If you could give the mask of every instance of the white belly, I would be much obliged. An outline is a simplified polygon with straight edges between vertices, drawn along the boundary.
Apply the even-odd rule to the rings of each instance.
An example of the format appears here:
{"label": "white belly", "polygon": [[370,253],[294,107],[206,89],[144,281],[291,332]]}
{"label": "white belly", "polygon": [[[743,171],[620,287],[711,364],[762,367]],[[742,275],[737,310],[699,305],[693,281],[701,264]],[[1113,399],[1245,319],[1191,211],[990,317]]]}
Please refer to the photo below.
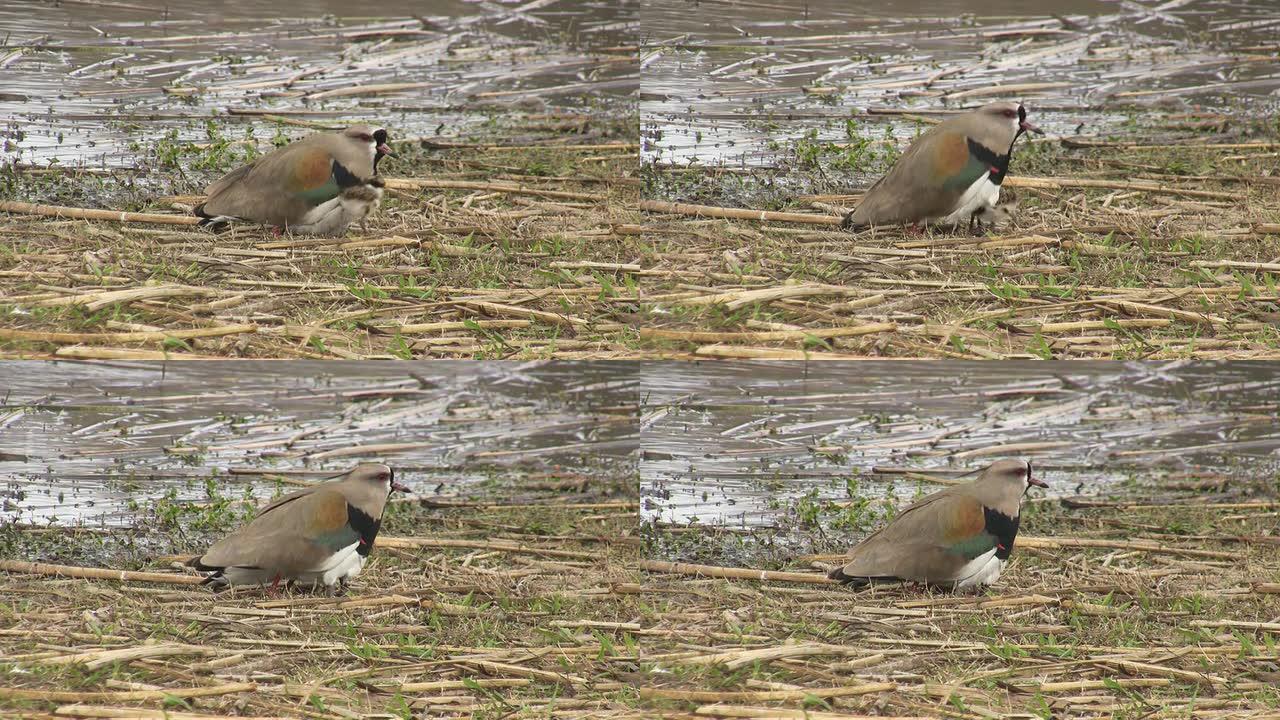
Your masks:
{"label": "white belly", "polygon": [[379,188],[365,187],[354,193],[344,193],[313,208],[302,217],[299,222],[289,225],[288,230],[297,234],[334,235],[342,233],[351,224],[361,222],[379,205],[383,190]]}
{"label": "white belly", "polygon": [[357,552],[358,543],[353,543],[337,552],[328,559],[323,566],[312,571],[301,573],[294,579],[299,585],[323,585],[327,587],[333,587],[341,581],[355,577],[362,569],[364,562],[364,557]]}
{"label": "white belly", "polygon": [[961,197],[954,211],[938,222],[942,224],[954,224],[967,223],[974,212],[982,208],[993,208],[998,202],[1001,186],[991,182],[989,173],[985,173],[970,186]]}
{"label": "white belly", "polygon": [[996,557],[997,550],[993,549],[975,558],[962,567],[956,576],[954,588],[961,589],[976,588],[994,583],[999,578],[1005,561]]}

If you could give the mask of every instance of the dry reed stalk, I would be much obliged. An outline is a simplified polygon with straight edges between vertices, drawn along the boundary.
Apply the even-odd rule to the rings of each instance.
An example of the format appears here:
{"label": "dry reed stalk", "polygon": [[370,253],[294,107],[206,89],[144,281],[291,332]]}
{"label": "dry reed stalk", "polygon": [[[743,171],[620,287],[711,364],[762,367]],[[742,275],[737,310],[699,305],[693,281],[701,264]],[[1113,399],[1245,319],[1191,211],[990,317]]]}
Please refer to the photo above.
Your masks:
{"label": "dry reed stalk", "polygon": [[155,351],[120,348],[106,348],[75,346],[65,346],[57,349],[54,354],[58,357],[101,360],[132,360],[153,361],[176,360],[209,360],[226,359],[220,356],[164,351]]}
{"label": "dry reed stalk", "polygon": [[505,315],[538,320],[552,324],[571,327],[588,325],[589,321],[573,316],[514,306],[484,301],[471,301],[461,301],[457,304],[477,309],[491,315]]}
{"label": "dry reed stalk", "polygon": [[484,688],[505,688],[528,687],[533,681],[525,678],[470,678],[466,680],[452,680],[404,683],[389,690],[403,693],[432,692],[440,690],[451,690],[466,689],[473,686]]}
{"label": "dry reed stalk", "polygon": [[831,225],[838,225],[843,221],[840,216],[817,215],[813,214],[755,210],[649,200],[642,200],[639,204],[640,209],[652,212],[700,217],[753,220],[761,222],[786,222]]}
{"label": "dry reed stalk", "polygon": [[289,720],[290,716],[286,715],[272,716],[243,716],[219,715],[168,710],[153,710],[142,708],[98,706],[77,704],[58,707],[54,712],[55,716],[93,718],[114,718],[118,720],[233,720]]}
{"label": "dry reed stalk", "polygon": [[902,716],[872,715],[780,708],[743,706],[723,704],[699,706],[695,711],[696,715],[729,718],[751,718],[757,720],[926,720],[932,716]]}
{"label": "dry reed stalk", "polygon": [[503,183],[406,178],[402,179],[389,179],[385,181],[388,188],[409,190],[428,189],[461,189],[514,194],[532,195],[552,198],[578,200],[596,203],[604,202],[609,198],[605,196],[586,193],[553,190]]}
{"label": "dry reed stalk", "polygon": [[0,212],[91,220],[106,220],[124,223],[139,223],[181,225],[196,225],[200,219],[194,216],[181,216],[147,213],[140,213],[36,204],[4,200],[0,204]]}
{"label": "dry reed stalk", "polygon": [[131,647],[92,651],[46,658],[36,661],[42,665],[82,665],[87,669],[92,670],[115,663],[125,663],[143,659],[184,655],[204,655],[217,653],[214,648],[176,643],[158,643]]}
{"label": "dry reed stalk", "polygon": [[892,323],[873,323],[865,325],[797,330],[746,332],[715,332],[670,330],[658,328],[638,328],[640,338],[696,342],[732,343],[739,342],[801,341],[810,338],[825,338],[848,337],[895,331],[898,327]]}
{"label": "dry reed stalk", "polygon": [[861,294],[854,288],[813,283],[805,283],[745,290],[737,290],[680,300],[681,304],[694,306],[711,305],[723,305],[729,309],[736,309],[753,303],[765,303],[784,299],[826,295],[842,295]]}
{"label": "dry reed stalk", "polygon": [[491,674],[506,675],[513,675],[539,681],[567,685],[585,685],[589,682],[584,678],[569,674],[540,670],[513,664],[485,660],[467,659],[453,661],[458,664],[469,666]]}
{"label": "dry reed stalk", "polygon": [[164,341],[170,339],[196,339],[258,332],[258,325],[228,325],[227,326],[157,331],[109,333],[61,333],[0,329],[0,340],[15,340],[31,342],[105,344],[116,343]]}
{"label": "dry reed stalk", "polygon": [[251,683],[230,683],[221,685],[185,688],[166,688],[162,690],[88,691],[82,692],[44,690],[0,687],[0,699],[27,700],[54,702],[119,702],[157,700],[162,700],[168,697],[184,698],[207,697],[252,692],[258,690],[258,685]]}
{"label": "dry reed stalk", "polygon": [[1079,538],[1019,536],[1016,541],[1018,545],[1025,548],[1048,549],[1077,548],[1098,548],[1140,551],[1149,553],[1183,555],[1190,557],[1196,557],[1232,560],[1239,560],[1239,554],[1230,552],[1193,549],[1147,541],[1133,541]]}
{"label": "dry reed stalk", "polygon": [[1146,183],[1127,181],[1113,181],[1076,178],[1009,176],[1006,180],[1011,186],[1040,189],[1087,188],[1113,189],[1206,198],[1230,200],[1240,200],[1239,194],[1221,191],[1209,191],[1180,188],[1166,184]]}
{"label": "dry reed stalk", "polygon": [[598,554],[590,552],[543,548],[498,541],[462,540],[439,538],[403,537],[378,537],[378,544],[384,547],[404,549],[419,548],[461,548],[546,556],[588,560],[596,558]]}
{"label": "dry reed stalk", "polygon": [[861,360],[872,359],[872,356],[865,356],[839,353],[788,349],[714,344],[697,348],[693,353],[698,356],[737,359],[792,360]]}
{"label": "dry reed stalk", "polygon": [[834,585],[839,583],[820,574],[761,570],[713,566],[688,563],[678,563],[654,560],[643,560],[637,565],[640,569],[655,572],[718,578],[757,580],[767,582],[792,582],[813,584]]}
{"label": "dry reed stalk", "polygon": [[51,576],[92,579],[104,579],[125,582],[147,582],[178,585],[198,585],[203,582],[203,578],[195,576],[86,567],[73,566],[0,559],[0,570],[11,572]]}
{"label": "dry reed stalk", "polygon": [[856,696],[875,693],[895,691],[898,686],[893,683],[867,683],[867,684],[820,688],[806,687],[794,690],[724,691],[708,691],[684,690],[650,687],[637,687],[641,699],[657,699],[680,700],[696,702],[745,702],[796,701],[811,697],[823,698]]}

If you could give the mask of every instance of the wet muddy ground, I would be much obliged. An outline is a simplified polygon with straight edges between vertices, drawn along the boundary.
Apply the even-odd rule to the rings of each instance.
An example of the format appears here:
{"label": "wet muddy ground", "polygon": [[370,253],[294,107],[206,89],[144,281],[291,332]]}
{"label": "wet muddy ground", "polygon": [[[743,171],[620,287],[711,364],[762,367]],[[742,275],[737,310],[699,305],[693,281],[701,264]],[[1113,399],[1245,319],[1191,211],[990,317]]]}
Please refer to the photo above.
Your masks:
{"label": "wet muddy ground", "polygon": [[754,568],[727,579],[720,568],[645,560],[645,587],[653,618],[643,664],[652,683],[639,691],[650,712],[711,718],[780,717],[850,718],[871,716],[977,718],[1032,717],[1272,718],[1280,707],[1276,679],[1280,664],[1275,606],[1280,587],[1280,550],[1275,533],[1276,497],[1273,484],[1269,501],[1221,502],[1193,492],[1169,505],[1163,490],[1155,497],[1131,496],[1117,504],[1071,509],[1052,503],[1027,508],[1011,560],[998,585],[979,595],[934,592],[915,586],[883,586],[861,591],[825,584],[823,569],[840,561],[837,555],[796,555],[774,576]]}
{"label": "wet muddy ground", "polygon": [[[646,14],[642,67],[643,208],[665,269],[702,272],[702,282],[656,282],[639,334],[651,346],[682,357],[797,358],[816,356],[1003,358],[1278,358],[1275,237],[1280,233],[1280,179],[1275,174],[1280,135],[1275,7],[1270,3],[1192,2],[1160,5],[1068,2],[1056,16],[1018,16],[1016,8],[955,3],[936,9],[817,3],[803,11],[764,4],[666,2]],[[918,234],[891,227],[851,234],[838,229],[839,220],[916,136],[949,114],[999,99],[1021,100],[1048,136],[1018,142],[1001,200],[1012,202],[1010,218],[985,233],[934,231]],[[714,10],[732,8],[734,22],[719,22]]]}
{"label": "wet muddy ground", "polygon": [[[477,493],[478,502],[458,507],[390,506],[369,562],[344,597],[251,589],[219,594],[185,583],[193,577],[173,570],[173,551],[133,550],[131,559],[154,575],[106,581],[0,572],[0,714],[30,717],[158,716],[163,710],[169,717],[448,718],[642,718],[632,686],[639,663],[640,618],[633,478],[594,474],[587,492],[528,486],[521,495]],[[82,530],[68,537],[8,527],[0,540],[6,556],[38,557],[56,551],[72,559],[96,556],[102,546],[129,547],[127,534]]]}
{"label": "wet muddy ground", "polygon": [[1280,76],[1277,72],[1275,32],[1280,23],[1274,4],[1261,0],[1195,0],[1152,6],[1077,0],[1056,4],[1052,14],[1028,15],[1020,3],[918,3],[809,2],[802,9],[770,4],[668,0],[648,5],[643,15],[642,99],[643,153],[646,162],[706,167],[829,170],[828,184],[864,185],[874,178],[872,162],[918,131],[917,117],[1002,99],[1023,100],[1036,123],[1055,137],[1123,132],[1126,121],[1155,109],[1230,116],[1235,122],[1280,112]]}
{"label": "wet muddy ground", "polygon": [[[718,718],[779,717],[1136,717],[1270,718],[1279,709],[1276,598],[1280,590],[1280,464],[1276,369],[1272,363],[810,363],[783,373],[781,363],[665,365],[642,405],[641,507],[646,599],[653,615],[643,658],[648,680],[639,697],[652,713]],[[825,578],[854,542],[884,522],[895,505],[1001,457],[1025,456],[1051,488],[1025,499],[1011,561],[995,585],[973,595],[889,584],[854,590]]]}
{"label": "wet muddy ground", "polygon": [[641,423],[641,521],[675,534],[653,545],[653,557],[760,567],[805,553],[841,550],[879,525],[900,504],[1004,457],[1025,457],[1051,487],[1031,493],[1035,501],[1141,496],[1172,502],[1183,496],[1243,502],[1259,491],[1280,491],[1280,429],[1273,420],[1280,411],[1280,369],[1271,363],[996,363],[947,361],[938,363],[812,363],[799,372],[794,363],[704,363],[660,368],[661,382],[641,380],[645,401]]}
{"label": "wet muddy ground", "polygon": [[496,114],[512,109],[591,112],[613,107],[625,111],[638,78],[625,48],[633,42],[634,10],[628,3],[563,0],[516,8],[448,0],[429,5],[395,0],[360,9],[341,3],[202,3],[183,0],[157,7],[133,3],[10,3],[0,10],[0,30],[6,36],[0,59],[7,80],[0,110],[5,126],[4,159],[24,164],[141,169],[140,149],[162,140],[177,144],[207,142],[205,125],[215,122],[232,141],[273,139],[292,122],[343,126],[360,121],[384,124],[395,136],[464,139]]}
{"label": "wet muddy ground", "polygon": [[286,363],[6,363],[0,367],[5,393],[0,410],[0,459],[5,521],[34,525],[144,527],[158,515],[178,526],[208,511],[256,503],[289,486],[343,472],[359,462],[378,461],[390,464],[415,498],[443,502],[485,496],[514,501],[548,483],[589,493],[596,478],[631,475],[637,439],[634,418],[635,386],[626,364],[441,362],[405,365],[298,361]]}
{"label": "wet muddy ground", "polygon": [[[633,267],[644,251],[639,241],[635,100],[639,83],[631,5],[560,0],[516,7],[444,3],[423,16],[418,5],[380,5],[384,18],[318,14],[326,8],[227,8],[211,16],[203,6],[175,5],[161,18],[129,6],[104,8],[101,23],[70,7],[5,8],[0,27],[9,30],[7,68],[18,81],[12,96],[0,97],[0,115],[6,116],[6,163],[0,171],[0,199],[60,206],[47,215],[7,214],[0,223],[1,348],[11,356],[155,359],[198,356],[347,358],[618,356],[634,343],[623,316],[631,311]],[[281,238],[253,225],[219,236],[187,226],[206,184],[278,144],[362,120],[386,126],[396,155],[381,164],[389,193],[366,227],[335,238]],[[141,210],[157,216],[145,222],[67,219],[76,209]]]}

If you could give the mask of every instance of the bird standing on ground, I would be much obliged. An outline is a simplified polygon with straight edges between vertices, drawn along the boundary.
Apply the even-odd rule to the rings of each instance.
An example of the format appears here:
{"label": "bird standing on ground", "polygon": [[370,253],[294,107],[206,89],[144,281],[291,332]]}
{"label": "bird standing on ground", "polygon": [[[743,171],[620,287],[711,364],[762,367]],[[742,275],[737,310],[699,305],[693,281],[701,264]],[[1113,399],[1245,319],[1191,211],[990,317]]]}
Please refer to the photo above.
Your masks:
{"label": "bird standing on ground", "polygon": [[1018,529],[1021,499],[1029,486],[1047,487],[1046,483],[1033,476],[1030,463],[1022,460],[1002,460],[989,465],[973,482],[949,487],[929,495],[904,509],[886,526],[869,536],[850,551],[848,563],[828,573],[830,578],[858,586],[880,582],[914,581],[954,589],[976,588],[996,582],[1012,550]]}
{"label": "bird standing on ground", "polygon": [[1027,119],[1023,105],[1011,102],[996,102],[945,120],[917,138],[884,176],[871,186],[856,208],[845,216],[842,226],[846,228],[899,224],[928,224],[957,225],[982,219],[995,208],[1016,139],[1025,132],[1044,133]]}
{"label": "bird standing on ground", "polygon": [[380,158],[391,154],[386,130],[365,125],[355,125],[339,133],[314,134],[265,155],[229,173],[206,189],[207,200],[195,208],[194,213],[201,218],[200,225],[220,226],[233,221],[247,221],[270,225],[293,233],[326,235],[343,232],[352,223],[364,224],[367,216],[379,205],[385,183],[377,174]]}
{"label": "bird standing on ground", "polygon": [[279,498],[269,504],[247,525],[214,544],[207,552],[187,562],[189,566],[209,574],[205,581],[219,589],[232,585],[278,585],[282,580],[310,586],[324,585],[330,592],[359,573],[372,548],[380,527],[383,511],[390,493],[396,490],[407,492],[408,488],[395,481],[392,469],[382,464],[364,463],[330,482],[318,484]]}

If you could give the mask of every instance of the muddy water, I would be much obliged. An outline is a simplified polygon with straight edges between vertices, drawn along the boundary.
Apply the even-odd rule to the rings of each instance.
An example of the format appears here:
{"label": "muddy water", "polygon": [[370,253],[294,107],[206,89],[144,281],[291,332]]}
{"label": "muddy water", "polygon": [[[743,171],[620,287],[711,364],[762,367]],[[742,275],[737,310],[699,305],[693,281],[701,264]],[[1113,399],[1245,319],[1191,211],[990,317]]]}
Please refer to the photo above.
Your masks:
{"label": "muddy water", "polygon": [[650,522],[735,528],[771,528],[794,521],[793,510],[802,497],[842,501],[895,495],[900,501],[940,486],[907,478],[902,471],[939,471],[950,479],[1003,457],[1025,457],[1049,484],[1049,497],[1134,492],[1160,497],[1169,483],[1188,476],[1268,482],[1273,489],[1280,473],[1280,367],[1275,363],[940,362],[778,363],[726,363],[650,366],[642,379],[641,463],[642,518]]}
{"label": "muddy water", "polygon": [[[626,0],[552,0],[532,7],[440,0],[429,3],[395,0],[363,5],[346,2],[204,2],[173,0],[165,3],[7,2],[0,5],[0,112],[3,147],[0,160],[40,164],[133,166],[132,142],[153,142],[172,129],[184,140],[206,140],[204,122],[213,116],[234,124],[225,133],[238,140],[251,129],[259,140],[270,140],[279,126],[262,119],[263,111],[334,125],[373,120],[395,130],[397,136],[463,136],[486,116],[461,110],[478,93],[508,93],[491,99],[512,102],[537,95],[551,107],[580,108],[607,98],[631,98],[638,82],[634,64],[596,64],[591,51],[634,41],[634,11]],[[344,95],[333,91],[393,82],[417,85],[374,95]],[[284,127],[291,136],[306,130]]]}
{"label": "muddy water", "polygon": [[[131,525],[130,501],[142,506],[172,490],[178,500],[207,500],[205,482],[214,482],[222,496],[239,499],[248,491],[263,497],[276,485],[262,476],[271,471],[309,480],[344,470],[358,462],[377,460],[393,465],[400,479],[421,496],[485,496],[513,472],[529,475],[616,477],[633,473],[636,432],[632,376],[625,363],[554,363],[450,362],[379,364],[335,361],[100,364],[51,362],[8,362],[0,367],[0,519],[39,523]],[[520,493],[507,491],[500,501],[517,501]]]}
{"label": "muddy water", "polygon": [[[1051,136],[1118,132],[1133,111],[1125,107],[1158,105],[1176,113],[1197,107],[1245,116],[1280,112],[1280,6],[1272,0],[1175,0],[1153,11],[1154,3],[1063,0],[1052,5],[1053,14],[1028,14],[1029,4],[1011,1],[889,2],[814,0],[803,4],[718,1],[660,0],[647,4],[642,17],[642,149],[645,159],[666,163],[738,166],[784,166],[793,161],[786,145],[812,131],[820,141],[891,140],[901,145],[920,130],[899,115],[867,115],[868,108],[928,113],[1003,99],[1024,100],[1034,118]],[[1040,88],[990,92],[994,86],[1041,84]]]}

